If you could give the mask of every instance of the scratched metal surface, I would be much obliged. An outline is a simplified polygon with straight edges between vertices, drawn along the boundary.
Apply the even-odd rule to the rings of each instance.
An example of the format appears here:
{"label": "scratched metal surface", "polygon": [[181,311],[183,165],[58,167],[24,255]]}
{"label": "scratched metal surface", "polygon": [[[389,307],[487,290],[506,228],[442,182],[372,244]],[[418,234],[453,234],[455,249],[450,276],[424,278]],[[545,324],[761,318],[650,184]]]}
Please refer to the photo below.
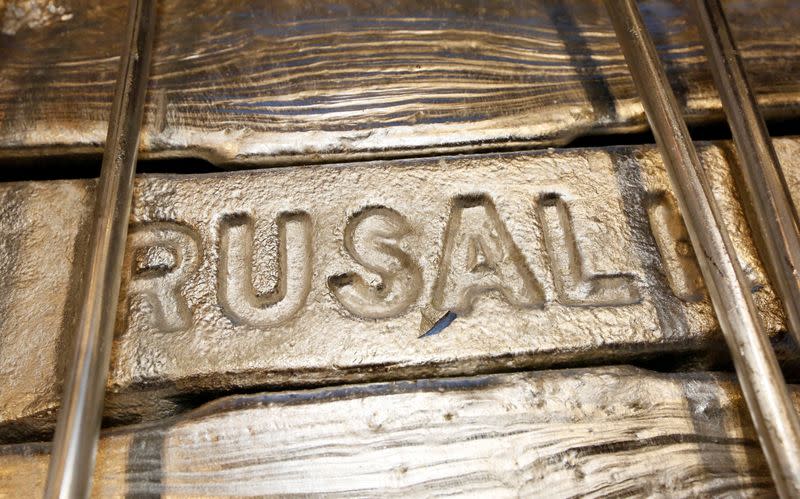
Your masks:
{"label": "scratched metal surface", "polygon": [[[712,497],[772,497],[776,494],[738,387],[730,376],[706,373],[660,374],[628,367],[594,368],[336,387],[310,391],[240,395],[224,398],[179,417],[151,425],[115,429],[102,437],[94,480],[93,497],[303,495],[334,497],[415,497],[448,496],[517,497]],[[46,469],[49,443],[0,446],[0,496],[41,496]],[[797,388],[793,388],[796,404],[800,408]]]}
{"label": "scratched metal surface", "polygon": [[[656,353],[724,349],[711,308],[698,284],[699,275],[655,147],[638,147],[464,156],[188,176],[152,175],[137,178],[117,336],[112,359],[108,415],[112,417],[157,417],[174,409],[174,396],[265,386],[305,385],[462,374],[580,362],[608,362]],[[51,426],[72,323],[93,185],[89,180],[0,184],[0,309],[0,419],[4,440]],[[781,312],[765,280],[728,174],[729,147],[705,147],[700,148],[719,203],[768,330],[779,341],[784,337]],[[779,138],[776,142],[793,193],[800,194],[800,140]],[[419,337],[448,310],[458,317],[438,334]]]}
{"label": "scratched metal surface", "polygon": [[[202,157],[219,164],[296,164],[562,143],[582,134],[644,129],[646,122],[607,16],[600,0],[485,2],[349,0],[342,2],[164,0],[161,5],[147,115],[142,135],[143,157]],[[0,43],[0,157],[99,152],[104,140],[121,44],[120,27],[125,15],[125,0],[7,0],[5,5]],[[764,111],[770,116],[797,117],[800,110],[800,5],[797,0],[771,0],[756,2],[726,2],[726,10]],[[689,120],[699,124],[721,119],[720,104],[712,87],[699,38],[682,1],[648,0],[640,4]]]}

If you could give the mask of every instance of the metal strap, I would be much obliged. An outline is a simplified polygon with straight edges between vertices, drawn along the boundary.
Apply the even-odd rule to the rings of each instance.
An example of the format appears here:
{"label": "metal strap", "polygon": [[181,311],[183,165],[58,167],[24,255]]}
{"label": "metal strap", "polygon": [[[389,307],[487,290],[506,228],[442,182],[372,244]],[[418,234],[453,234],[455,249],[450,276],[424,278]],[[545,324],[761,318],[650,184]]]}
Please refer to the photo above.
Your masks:
{"label": "metal strap", "polygon": [[79,324],[75,341],[74,356],[65,377],[65,386],[56,428],[46,486],[45,497],[87,497],[90,491],[101,421],[105,388],[107,379],[130,211],[139,135],[142,120],[155,28],[156,0],[132,0],[129,9],[125,50],[122,56],[96,197],[88,260],[85,268]]}
{"label": "metal strap", "polygon": [[790,398],[786,384],[759,318],[751,293],[719,211],[673,92],[658,58],[654,45],[643,22],[635,0],[606,0],[606,6],[670,178],[715,311],[732,356],[737,375],[778,491],[784,497],[800,497],[800,426]]}
{"label": "metal strap", "polygon": [[[762,327],[746,281],[675,98],[634,0],[606,0],[606,5],[670,177],[721,326],[732,355],[739,380],[779,493],[785,497],[800,496],[800,427],[782,375]],[[152,50],[156,0],[132,0],[129,12],[126,49],[121,62],[99,182],[74,358],[69,367],[53,445],[45,497],[87,497],[90,491],[102,411],[131,202],[139,135]],[[759,234],[771,276],[782,296],[792,332],[800,342],[800,244],[796,217],[765,128],[718,0],[696,0],[704,41],[743,165],[742,175],[755,208],[755,230]]]}
{"label": "metal strap", "polygon": [[752,210],[750,220],[762,257],[785,310],[789,329],[800,346],[800,238],[796,213],[774,149],[740,58],[722,7],[719,0],[695,0],[694,6],[707,56],[732,132],[740,164],[740,173]]}

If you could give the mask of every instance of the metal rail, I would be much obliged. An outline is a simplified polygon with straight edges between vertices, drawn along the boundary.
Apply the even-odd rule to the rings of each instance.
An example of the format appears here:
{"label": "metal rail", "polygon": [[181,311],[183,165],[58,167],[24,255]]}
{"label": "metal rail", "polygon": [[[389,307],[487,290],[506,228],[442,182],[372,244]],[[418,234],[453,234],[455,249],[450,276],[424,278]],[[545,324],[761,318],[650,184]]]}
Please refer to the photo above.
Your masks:
{"label": "metal rail", "polygon": [[741,176],[752,210],[748,210],[748,217],[770,277],[782,302],[786,313],[789,330],[800,345],[800,237],[796,212],[776,155],[740,58],[722,7],[719,0],[694,0],[694,7],[715,84],[718,90],[731,128],[739,159]]}
{"label": "metal rail", "polygon": [[74,347],[74,355],[65,378],[65,387],[56,427],[45,492],[47,498],[87,497],[90,491],[100,427],[121,276],[121,270],[126,243],[140,128],[142,120],[155,28],[156,0],[131,0],[128,17],[126,42],[118,77],[96,197],[88,260],[85,268],[79,324]]}
{"label": "metal rail", "polygon": [[674,190],[714,308],[731,353],[740,384],[778,491],[784,497],[800,497],[800,425],[774,353],[764,332],[747,283],[715,201],[708,181],[652,41],[643,22],[635,0],[605,0],[606,6],[653,132]]}
{"label": "metal rail", "polygon": [[[747,284],[676,101],[634,0],[606,0],[606,5],[672,183],[715,310],[731,352],[739,380],[779,493],[784,497],[800,496],[800,426],[782,375],[762,327]],[[122,57],[96,198],[95,213],[73,361],[69,366],[52,451],[45,497],[87,497],[90,491],[102,411],[131,202],[137,150],[152,49],[156,0],[132,0],[129,12],[126,50]],[[782,298],[792,332],[800,343],[800,240],[797,217],[764,124],[718,0],[695,0],[702,37],[743,164],[742,175],[754,209],[754,226],[773,282]]]}

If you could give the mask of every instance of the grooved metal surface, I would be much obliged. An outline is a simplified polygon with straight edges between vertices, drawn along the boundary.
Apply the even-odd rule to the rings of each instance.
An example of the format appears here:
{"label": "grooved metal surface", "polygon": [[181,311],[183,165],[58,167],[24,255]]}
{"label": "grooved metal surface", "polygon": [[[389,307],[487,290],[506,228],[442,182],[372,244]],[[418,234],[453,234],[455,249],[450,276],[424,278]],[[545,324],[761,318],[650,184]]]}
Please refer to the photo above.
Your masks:
{"label": "grooved metal surface", "polygon": [[[148,105],[141,141],[143,157],[202,157],[219,164],[256,165],[340,161],[565,143],[575,136],[645,129],[647,123],[601,0],[578,0],[454,2],[447,0],[347,0],[339,3],[235,0],[166,0],[161,3]],[[126,1],[52,0],[52,9],[24,24],[6,13],[9,24],[0,39],[4,63],[0,68],[0,157],[101,152],[122,42],[114,35],[125,16]],[[800,112],[800,41],[798,0],[771,0],[755,2],[728,2],[728,16],[761,105],[769,117],[796,118]],[[693,123],[721,122],[723,115],[688,4],[677,0],[648,0],[640,3],[685,113]]]}
{"label": "grooved metal surface", "polygon": [[[195,411],[156,424],[115,429],[101,439],[93,496],[162,495],[166,497],[272,495],[428,497],[432,495],[514,497],[634,496],[704,497],[720,495],[739,497],[772,497],[775,491],[735,380],[726,375],[703,373],[663,374],[627,367],[592,368],[333,387],[316,390],[239,395],[220,399]],[[0,445],[0,495],[39,495],[48,451],[47,444]]]}

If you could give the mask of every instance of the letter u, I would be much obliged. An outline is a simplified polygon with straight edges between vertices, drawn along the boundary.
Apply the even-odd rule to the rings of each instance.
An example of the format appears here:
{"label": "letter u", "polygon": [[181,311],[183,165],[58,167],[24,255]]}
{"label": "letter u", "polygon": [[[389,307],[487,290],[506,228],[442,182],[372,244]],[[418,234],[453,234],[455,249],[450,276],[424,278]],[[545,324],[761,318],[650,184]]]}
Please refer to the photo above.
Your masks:
{"label": "letter u", "polygon": [[276,286],[266,293],[260,293],[255,289],[253,279],[255,223],[251,216],[240,213],[224,217],[220,224],[217,290],[219,303],[226,315],[235,322],[257,327],[269,327],[278,325],[292,318],[303,306],[309,293],[312,273],[312,234],[310,217],[305,213],[284,213],[277,216],[278,235],[277,254],[272,256],[278,260]]}

